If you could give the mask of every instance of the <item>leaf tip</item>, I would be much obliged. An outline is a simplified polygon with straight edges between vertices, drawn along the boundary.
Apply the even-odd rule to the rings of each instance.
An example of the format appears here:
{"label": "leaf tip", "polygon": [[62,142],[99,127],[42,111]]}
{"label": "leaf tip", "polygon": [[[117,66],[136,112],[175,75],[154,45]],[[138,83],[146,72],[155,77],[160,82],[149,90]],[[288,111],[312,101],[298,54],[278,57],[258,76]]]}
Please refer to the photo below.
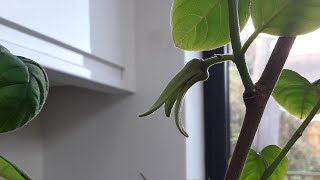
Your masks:
{"label": "leaf tip", "polygon": [[153,113],[148,111],[143,113],[138,114],[138,117],[144,117],[150,115],[151,113]]}
{"label": "leaf tip", "polygon": [[188,133],[187,133],[182,124],[181,118],[180,115],[181,99],[182,98],[180,98],[175,108],[176,108],[175,111],[175,122],[178,129],[180,133],[186,137],[187,138],[189,137]]}
{"label": "leaf tip", "polygon": [[171,111],[167,111],[166,109],[165,114],[167,118],[170,118],[171,114]]}

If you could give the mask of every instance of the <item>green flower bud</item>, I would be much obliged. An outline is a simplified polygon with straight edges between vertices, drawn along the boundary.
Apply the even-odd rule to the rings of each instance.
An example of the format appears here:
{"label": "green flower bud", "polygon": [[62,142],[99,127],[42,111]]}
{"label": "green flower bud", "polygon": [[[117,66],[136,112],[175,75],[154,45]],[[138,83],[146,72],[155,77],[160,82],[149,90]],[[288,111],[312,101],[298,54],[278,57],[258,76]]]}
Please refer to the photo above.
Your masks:
{"label": "green flower bud", "polygon": [[172,79],[156,101],[147,112],[140,114],[139,117],[141,117],[149,115],[158,109],[165,103],[165,113],[168,118],[170,115],[174,105],[175,105],[175,121],[178,129],[184,136],[188,137],[188,135],[184,129],[182,125],[180,114],[183,99],[185,95],[189,88],[197,82],[206,80],[209,76],[208,72],[207,67],[202,64],[203,60],[199,59],[193,59],[188,62],[182,70]]}

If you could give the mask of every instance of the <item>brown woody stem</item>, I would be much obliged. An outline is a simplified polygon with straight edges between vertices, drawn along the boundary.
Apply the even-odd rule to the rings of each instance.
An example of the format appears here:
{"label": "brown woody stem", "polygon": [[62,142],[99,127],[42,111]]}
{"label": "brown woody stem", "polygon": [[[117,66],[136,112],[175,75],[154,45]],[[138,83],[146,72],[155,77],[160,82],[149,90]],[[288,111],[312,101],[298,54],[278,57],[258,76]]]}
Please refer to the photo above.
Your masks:
{"label": "brown woody stem", "polygon": [[290,51],[293,44],[295,40],[295,37],[280,37],[277,42],[275,47],[264,70],[262,75],[259,80],[255,85],[255,92],[249,94],[245,92],[243,97],[246,107],[246,112],[244,120],[236,146],[229,166],[226,175],[225,180],[237,180],[239,179],[244,165],[249,151],[251,147],[255,134],[257,130],[268,100],[270,96],[282,70]]}

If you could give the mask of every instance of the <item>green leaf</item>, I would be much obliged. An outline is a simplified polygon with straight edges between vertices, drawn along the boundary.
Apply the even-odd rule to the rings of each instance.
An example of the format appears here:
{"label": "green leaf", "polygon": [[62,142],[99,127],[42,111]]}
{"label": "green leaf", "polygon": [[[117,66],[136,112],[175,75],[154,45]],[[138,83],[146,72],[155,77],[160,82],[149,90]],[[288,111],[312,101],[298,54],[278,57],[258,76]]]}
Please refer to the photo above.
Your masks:
{"label": "green leaf", "polygon": [[[260,154],[261,156],[267,164],[269,166],[276,158],[280,153],[282,149],[279,147],[275,145],[270,145],[266,147],[260,152]],[[288,159],[286,156],[280,163],[277,168],[270,177],[269,180],[281,180],[285,178],[286,173],[288,169]]]}
{"label": "green leaf", "polygon": [[295,36],[307,33],[315,30],[320,27],[319,15],[320,17],[320,1],[316,0],[252,0],[251,12],[252,20],[257,32],[262,32],[273,35],[286,36]]}
{"label": "green leaf", "polygon": [[260,156],[260,155],[256,153],[252,148],[249,153],[243,170],[241,174],[240,180],[259,180],[262,175],[265,169],[265,165],[263,160]]}
{"label": "green leaf", "polygon": [[[228,0],[174,0],[171,13],[171,23],[173,38],[176,46],[182,49],[187,50],[208,50],[216,48],[222,46],[226,44],[230,41],[229,35],[228,10]],[[249,17],[249,0],[239,0],[239,19],[240,27],[243,28],[247,21]]]}
{"label": "green leaf", "polygon": [[[251,149],[248,156],[243,170],[241,174],[240,180],[256,180],[260,179],[266,168],[274,161],[281,151],[281,148],[275,145],[270,145],[266,147],[258,154],[255,151]],[[288,169],[288,160],[286,156],[280,163],[276,169],[270,177],[269,180],[279,180],[284,179],[286,173]]]}
{"label": "green leaf", "polygon": [[316,104],[320,93],[320,89],[316,86],[319,84],[318,81],[311,83],[306,79],[297,73],[291,70],[285,69],[282,72],[276,85],[272,95],[277,102],[287,111],[291,114],[298,117],[298,118],[302,119],[306,118]]}
{"label": "green leaf", "polygon": [[28,175],[15,165],[8,160],[2,156],[0,156],[0,177],[2,177],[7,180],[31,180],[31,179]]}
{"label": "green leaf", "polygon": [[0,133],[11,131],[24,125],[37,115],[41,109],[46,99],[48,92],[48,79],[46,74],[42,67],[35,62],[26,58],[22,57],[18,57],[4,52],[0,52]]}

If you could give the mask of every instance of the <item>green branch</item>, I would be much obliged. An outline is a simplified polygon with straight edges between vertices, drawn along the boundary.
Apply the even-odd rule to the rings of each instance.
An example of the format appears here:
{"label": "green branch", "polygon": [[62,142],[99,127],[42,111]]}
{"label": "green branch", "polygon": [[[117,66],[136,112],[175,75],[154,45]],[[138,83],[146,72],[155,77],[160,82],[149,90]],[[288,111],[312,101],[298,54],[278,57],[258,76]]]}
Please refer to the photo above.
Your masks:
{"label": "green branch", "polygon": [[240,51],[240,56],[244,56],[246,52],[249,47],[259,34],[259,31],[255,31],[248,39],[245,43]]}
{"label": "green branch", "polygon": [[247,67],[247,65],[244,59],[242,60],[244,61],[234,61],[236,65],[238,70],[244,86],[245,88],[245,93],[250,94],[254,92],[255,91],[254,89],[255,87]]}
{"label": "green branch", "polygon": [[231,42],[234,55],[236,60],[238,61],[241,48],[240,33],[239,23],[238,10],[238,1],[236,0],[228,0],[229,18],[229,26]]}
{"label": "green branch", "polygon": [[303,132],[309,124],[313,118],[317,113],[320,108],[320,98],[317,103],[304,121],[300,126],[295,132],[288,142],[277,157],[273,162],[264,172],[260,180],[268,180],[268,179],[272,174],[280,163],[283,158],[285,157],[288,152],[299,138],[301,137]]}
{"label": "green branch", "polygon": [[245,61],[244,54],[240,53],[241,49],[240,32],[239,24],[238,9],[238,0],[228,0],[229,20],[229,26],[231,42],[234,56],[234,60],[233,60],[236,64],[240,74],[246,93],[252,93],[254,90],[254,85],[250,75]]}
{"label": "green branch", "polygon": [[203,65],[203,69],[206,69],[212,66],[213,65],[223,62],[230,60],[233,60],[234,59],[233,55],[216,55],[216,56],[206,59],[204,59],[202,63]]}

